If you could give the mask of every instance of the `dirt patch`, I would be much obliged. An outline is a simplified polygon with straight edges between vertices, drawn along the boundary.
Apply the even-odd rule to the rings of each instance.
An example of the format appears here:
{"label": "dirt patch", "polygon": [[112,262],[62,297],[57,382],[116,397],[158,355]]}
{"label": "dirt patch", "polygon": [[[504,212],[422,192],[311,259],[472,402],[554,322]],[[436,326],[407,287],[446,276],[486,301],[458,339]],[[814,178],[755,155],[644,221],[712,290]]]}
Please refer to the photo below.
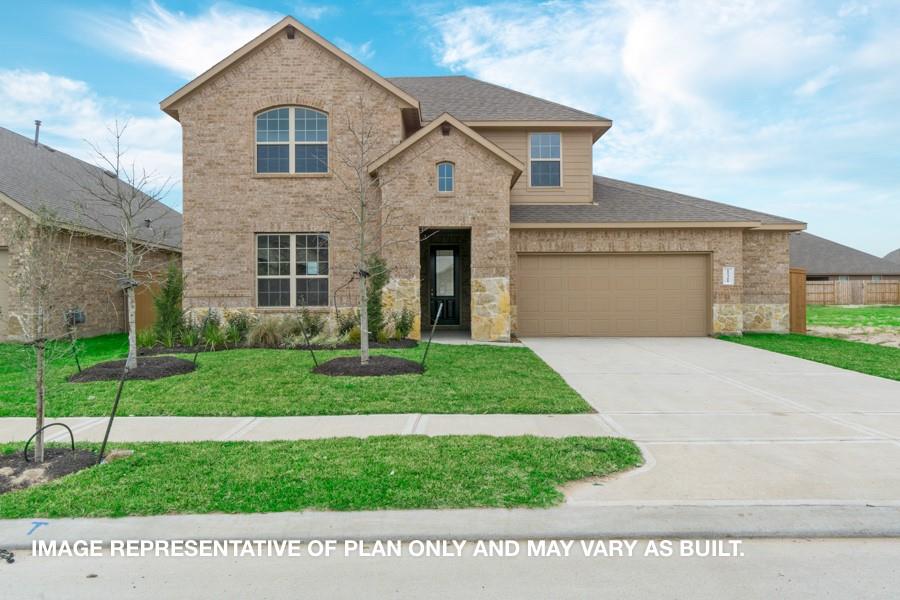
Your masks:
{"label": "dirt patch", "polygon": [[46,448],[45,453],[45,461],[41,463],[25,461],[21,452],[0,456],[0,494],[26,488],[53,480],[96,465],[97,461],[97,453],[86,450],[73,450],[66,448]]}
{"label": "dirt patch", "polygon": [[900,328],[870,327],[842,327],[820,326],[813,326],[808,328],[807,334],[825,337],[830,337],[884,346],[900,348]]}
{"label": "dirt patch", "polygon": [[[207,346],[179,346],[171,347],[157,346],[150,348],[142,348],[138,350],[139,356],[154,356],[164,354],[177,354],[201,352],[214,352],[237,349],[275,349],[308,350],[306,346],[286,348],[274,348],[270,346],[241,344],[241,345],[211,349]],[[392,340],[384,344],[370,341],[369,347],[376,349],[403,349],[414,348],[418,346],[418,341],[410,339]],[[332,345],[315,344],[311,346],[314,351],[329,350],[359,349],[359,344],[344,343]]]}
{"label": "dirt patch", "polygon": [[381,376],[407,374],[418,374],[424,371],[420,363],[392,356],[371,356],[367,365],[361,365],[358,356],[338,357],[321,364],[312,371],[319,374],[334,376]]}
{"label": "dirt patch", "polygon": [[[142,357],[138,362],[137,368],[130,371],[127,376],[127,380],[153,380],[194,371],[196,367],[192,361],[170,356]],[[120,360],[99,363],[69,377],[68,382],[88,382],[118,380],[121,376],[125,361]]]}

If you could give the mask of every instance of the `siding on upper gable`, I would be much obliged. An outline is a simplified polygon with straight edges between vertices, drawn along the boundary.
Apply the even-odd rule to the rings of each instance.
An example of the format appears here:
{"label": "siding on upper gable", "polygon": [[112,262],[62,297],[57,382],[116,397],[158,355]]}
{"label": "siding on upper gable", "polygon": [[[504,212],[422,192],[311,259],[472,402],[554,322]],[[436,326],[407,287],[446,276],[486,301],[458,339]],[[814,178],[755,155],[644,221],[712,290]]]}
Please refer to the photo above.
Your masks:
{"label": "siding on upper gable", "polygon": [[567,129],[561,131],[562,156],[562,186],[558,188],[538,188],[530,187],[528,148],[529,133],[543,131],[560,131],[552,128],[477,128],[478,132],[511,154],[525,165],[526,169],[511,191],[511,203],[562,203],[566,204],[581,203],[589,203],[593,201],[593,191],[592,134],[589,129]]}

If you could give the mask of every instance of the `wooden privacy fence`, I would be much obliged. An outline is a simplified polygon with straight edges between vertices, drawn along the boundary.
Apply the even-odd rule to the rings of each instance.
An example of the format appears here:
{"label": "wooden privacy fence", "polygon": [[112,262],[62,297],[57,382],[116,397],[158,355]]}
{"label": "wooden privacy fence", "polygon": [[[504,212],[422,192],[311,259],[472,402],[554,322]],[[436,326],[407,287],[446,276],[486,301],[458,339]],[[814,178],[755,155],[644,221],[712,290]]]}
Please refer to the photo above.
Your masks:
{"label": "wooden privacy fence", "polygon": [[858,280],[842,281],[835,280],[831,281],[806,281],[806,303],[811,304],[844,305],[883,304],[900,304],[900,281],[876,281]]}

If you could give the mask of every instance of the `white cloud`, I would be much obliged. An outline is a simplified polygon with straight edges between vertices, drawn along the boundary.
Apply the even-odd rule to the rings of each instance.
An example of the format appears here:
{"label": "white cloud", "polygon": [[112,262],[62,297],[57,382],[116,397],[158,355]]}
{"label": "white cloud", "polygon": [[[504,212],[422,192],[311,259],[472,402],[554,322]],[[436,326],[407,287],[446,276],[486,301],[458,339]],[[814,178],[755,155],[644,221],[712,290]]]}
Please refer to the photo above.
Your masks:
{"label": "white cloud", "polygon": [[328,4],[315,4],[304,2],[299,2],[294,5],[295,16],[302,21],[307,20],[315,21],[323,18],[340,14],[341,10],[339,7]]}
{"label": "white cloud", "polygon": [[[900,32],[876,5],[847,4],[839,11],[809,0],[764,0],[723,3],[718,0],[624,1],[581,2],[554,0],[537,5],[507,4],[463,8],[430,16],[437,62],[450,69],[612,118],[615,126],[595,146],[594,171],[811,221],[811,226],[841,226],[862,231],[900,228],[900,175],[896,171],[895,139],[900,135],[895,106],[900,97]],[[868,240],[871,250],[888,249],[897,239]]]}
{"label": "white cloud", "polygon": [[[155,105],[149,105],[147,112],[139,114],[113,99],[100,97],[84,82],[43,72],[22,70],[0,70],[0,125],[30,137],[33,133],[33,120],[42,119],[41,141],[88,162],[97,163],[88,142],[105,148],[109,135],[107,128],[117,120],[129,122],[125,137],[126,160],[134,163],[137,168],[154,174],[160,184],[167,178],[176,186],[171,196],[180,196],[181,163],[180,128],[177,122],[165,115],[158,115]],[[176,208],[180,208],[180,201],[175,200]]]}
{"label": "white cloud", "polygon": [[206,12],[196,15],[170,11],[152,0],[141,11],[129,18],[85,16],[96,39],[139,60],[160,66],[181,76],[190,79],[203,72],[278,21],[281,15],[253,8],[217,3],[210,6]]}
{"label": "white cloud", "polygon": [[360,44],[355,44],[337,36],[334,42],[340,49],[360,61],[364,61],[369,60],[374,57],[375,53],[373,42],[369,40]]}

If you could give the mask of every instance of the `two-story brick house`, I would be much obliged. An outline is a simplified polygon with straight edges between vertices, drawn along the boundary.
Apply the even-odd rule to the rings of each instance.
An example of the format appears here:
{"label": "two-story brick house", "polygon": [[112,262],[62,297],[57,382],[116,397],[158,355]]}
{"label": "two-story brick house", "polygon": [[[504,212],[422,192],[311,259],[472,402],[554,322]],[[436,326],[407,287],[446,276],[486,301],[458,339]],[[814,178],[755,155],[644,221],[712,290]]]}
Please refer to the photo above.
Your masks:
{"label": "two-story brick house", "polygon": [[264,313],[288,312],[301,305],[353,304],[337,294],[355,274],[354,223],[329,217],[332,206],[346,200],[347,165],[333,156],[352,136],[346,116],[363,89],[378,143],[367,166],[379,202],[402,217],[385,236],[405,242],[385,245],[383,254],[392,272],[385,299],[391,308],[410,307],[426,327],[442,303],[441,326],[464,328],[477,340],[508,340],[511,334],[560,336],[703,335],[722,332],[785,331],[788,326],[788,233],[805,228],[802,222],[592,175],[592,147],[611,126],[611,120],[466,77],[382,77],[288,16],[163,101],[160,107],[182,124],[184,167],[183,261],[187,276],[185,302],[189,308],[245,308]]}

